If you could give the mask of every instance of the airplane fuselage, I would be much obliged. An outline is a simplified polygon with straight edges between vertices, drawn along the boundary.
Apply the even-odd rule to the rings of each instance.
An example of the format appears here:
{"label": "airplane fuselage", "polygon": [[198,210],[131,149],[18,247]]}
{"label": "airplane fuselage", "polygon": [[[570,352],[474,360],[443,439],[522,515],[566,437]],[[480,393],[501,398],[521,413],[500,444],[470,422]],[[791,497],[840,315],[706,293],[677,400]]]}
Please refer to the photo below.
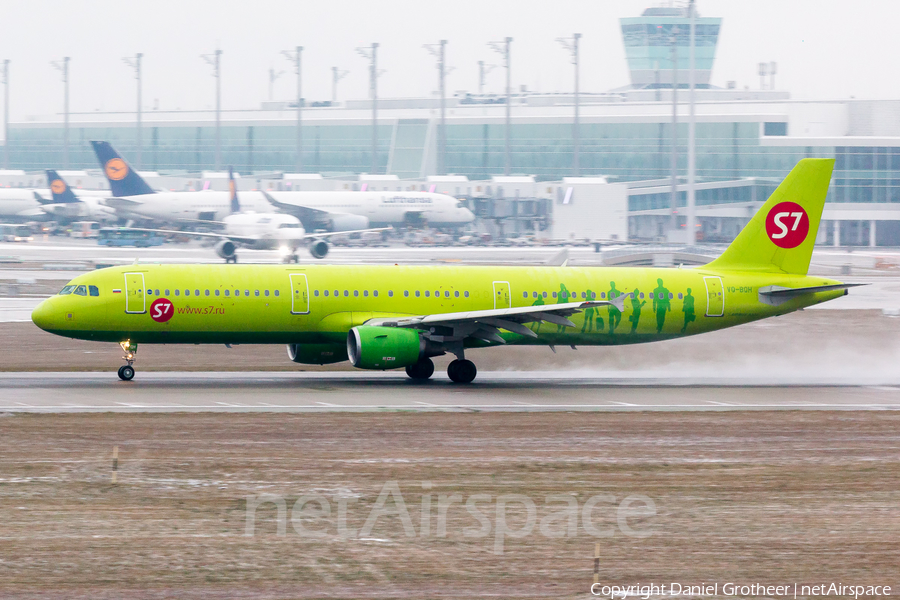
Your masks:
{"label": "airplane fuselage", "polygon": [[[608,299],[626,294],[623,311],[612,306],[592,307],[572,317],[574,328],[544,322],[530,325],[537,338],[503,331],[504,340],[511,344],[610,345],[648,342],[707,332],[789,312],[842,296],[844,289],[813,293],[773,306],[760,301],[760,288],[767,286],[804,287],[838,283],[821,277],[747,272],[712,271],[702,267],[690,269],[545,267],[273,265],[135,265],[98,270],[75,278],[68,285],[94,287],[97,296],[72,294],[49,297],[34,311],[33,320],[40,327],[55,334],[87,340],[142,343],[317,343],[344,344],[349,330],[374,318],[450,313]],[[467,346],[491,345],[477,340],[467,340]]]}

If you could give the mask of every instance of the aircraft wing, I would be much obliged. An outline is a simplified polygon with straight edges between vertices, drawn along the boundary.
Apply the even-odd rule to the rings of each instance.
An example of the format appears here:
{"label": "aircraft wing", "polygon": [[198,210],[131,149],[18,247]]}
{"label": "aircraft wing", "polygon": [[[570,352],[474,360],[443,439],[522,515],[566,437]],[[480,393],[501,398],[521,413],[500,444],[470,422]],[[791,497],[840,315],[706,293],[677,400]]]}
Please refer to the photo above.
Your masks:
{"label": "aircraft wing", "polygon": [[180,235],[195,237],[226,239],[242,244],[250,244],[259,241],[257,238],[236,236],[210,232],[189,232],[185,231],[161,229],[141,228],[124,227],[119,230]]}
{"label": "aircraft wing", "polygon": [[288,214],[292,214],[302,220],[306,219],[316,221],[326,220],[330,215],[337,214],[332,212],[299,204],[280,202],[265,190],[261,190],[262,194],[271,205]]}
{"label": "aircraft wing", "polygon": [[306,233],[304,238],[315,239],[340,235],[347,235],[361,233],[365,233],[385,231],[393,230],[393,227],[388,227],[363,229],[346,231],[328,232]]}
{"label": "aircraft wing", "polygon": [[128,197],[108,197],[103,200],[105,204],[113,208],[117,208],[126,209],[143,205],[143,201]]}
{"label": "aircraft wing", "polygon": [[568,327],[576,327],[567,317],[586,309],[604,306],[614,306],[622,312],[627,294],[623,294],[610,301],[588,301],[498,309],[391,318],[378,318],[367,321],[365,325],[388,326],[422,329],[428,332],[429,337],[434,337],[434,330],[445,330],[439,333],[442,342],[461,341],[469,337],[500,344],[506,343],[499,334],[500,329],[533,338],[538,335],[523,324],[543,321]]}

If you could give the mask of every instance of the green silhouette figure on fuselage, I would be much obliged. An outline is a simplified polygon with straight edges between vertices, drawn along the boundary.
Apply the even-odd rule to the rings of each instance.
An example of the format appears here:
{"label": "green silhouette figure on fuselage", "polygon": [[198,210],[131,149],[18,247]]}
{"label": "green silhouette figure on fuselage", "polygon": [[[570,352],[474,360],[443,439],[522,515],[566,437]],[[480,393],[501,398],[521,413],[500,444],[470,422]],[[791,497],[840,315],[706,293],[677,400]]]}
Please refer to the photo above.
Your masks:
{"label": "green silhouette figure on fuselage", "polygon": [[[557,303],[568,303],[571,294],[569,292],[564,284],[560,284],[560,290],[558,294]],[[566,326],[564,325],[558,325],[557,332],[558,333],[562,332]]]}
{"label": "green silhouette figure on fuselage", "polygon": [[646,301],[640,299],[640,291],[636,288],[631,295],[631,299],[632,313],[628,319],[632,324],[630,333],[635,333],[638,326],[642,308],[646,303]]}
{"label": "green silhouette figure on fuselage", "polygon": [[[590,307],[584,310],[584,323],[581,332],[583,333],[592,331],[596,320],[597,331],[603,330],[604,323],[602,318],[599,314],[599,308]],[[594,298],[592,290],[587,290],[585,295],[588,302]]]}
{"label": "green silhouette figure on fuselage", "polygon": [[663,328],[667,312],[671,310],[671,305],[669,297],[669,292],[663,285],[663,279],[657,279],[658,287],[653,292],[653,309],[656,313],[657,329],[657,333],[661,333]]}
{"label": "green silhouette figure on fuselage", "polygon": [[683,304],[684,320],[684,324],[680,332],[685,334],[688,324],[696,320],[694,305],[695,297],[692,296],[691,292],[691,288],[687,288],[687,292],[684,298]]}
{"label": "green silhouette figure on fuselage", "polygon": [[[622,313],[617,307],[612,304],[608,306],[609,333],[614,335],[614,332],[620,323]],[[607,293],[609,302],[613,300],[617,297],[621,295],[620,291],[616,289],[614,281],[610,281],[611,290]]]}
{"label": "green silhouette figure on fuselage", "polygon": [[[537,299],[533,302],[532,306],[541,306],[545,304],[543,300],[543,294],[539,292],[538,293]],[[538,335],[543,321],[535,321],[535,327],[533,327],[533,331]]]}

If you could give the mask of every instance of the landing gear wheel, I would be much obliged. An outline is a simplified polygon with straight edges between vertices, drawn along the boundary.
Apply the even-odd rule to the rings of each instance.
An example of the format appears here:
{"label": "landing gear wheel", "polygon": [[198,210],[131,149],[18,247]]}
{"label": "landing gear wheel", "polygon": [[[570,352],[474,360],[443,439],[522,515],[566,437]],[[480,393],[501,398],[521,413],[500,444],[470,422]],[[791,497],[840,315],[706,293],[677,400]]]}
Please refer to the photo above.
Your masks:
{"label": "landing gear wheel", "polygon": [[119,378],[124,381],[130,381],[135,377],[135,372],[133,367],[129,365],[125,365],[119,368],[118,373]]}
{"label": "landing gear wheel", "polygon": [[470,383],[474,380],[477,374],[477,369],[473,362],[466,360],[460,360],[456,359],[450,363],[447,370],[448,376],[454,383],[461,383],[465,384]]}
{"label": "landing gear wheel", "polygon": [[409,377],[415,380],[427,380],[434,374],[434,365],[431,359],[426,357],[427,358],[422,358],[415,364],[406,367],[406,372]]}

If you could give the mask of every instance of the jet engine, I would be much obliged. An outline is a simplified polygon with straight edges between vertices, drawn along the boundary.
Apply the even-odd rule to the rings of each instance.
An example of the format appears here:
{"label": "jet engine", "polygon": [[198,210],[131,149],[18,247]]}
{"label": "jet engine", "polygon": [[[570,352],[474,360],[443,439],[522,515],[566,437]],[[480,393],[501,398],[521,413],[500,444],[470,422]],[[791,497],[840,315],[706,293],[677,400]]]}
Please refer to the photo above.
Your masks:
{"label": "jet engine", "polygon": [[335,232],[361,230],[369,228],[369,220],[365,215],[341,214],[339,215],[334,215],[330,217],[331,231]]}
{"label": "jet engine", "polygon": [[329,244],[325,240],[319,239],[311,242],[309,246],[309,251],[312,256],[317,259],[322,259],[328,254],[329,250]]}
{"label": "jet engine", "polygon": [[287,347],[288,356],[293,362],[303,364],[315,364],[319,365],[330,364],[340,362],[347,360],[347,348],[346,344],[333,343],[312,343],[308,344],[288,344]]}
{"label": "jet engine", "polygon": [[[426,356],[427,342],[416,330],[395,327],[367,326],[363,325],[352,328],[348,333],[347,346],[347,354],[354,367],[365,369],[382,370],[406,367],[417,363],[421,357]],[[431,355],[442,353],[438,352]]]}
{"label": "jet engine", "polygon": [[221,240],[215,245],[214,249],[218,256],[226,260],[226,262],[236,262],[236,245],[231,240]]}

